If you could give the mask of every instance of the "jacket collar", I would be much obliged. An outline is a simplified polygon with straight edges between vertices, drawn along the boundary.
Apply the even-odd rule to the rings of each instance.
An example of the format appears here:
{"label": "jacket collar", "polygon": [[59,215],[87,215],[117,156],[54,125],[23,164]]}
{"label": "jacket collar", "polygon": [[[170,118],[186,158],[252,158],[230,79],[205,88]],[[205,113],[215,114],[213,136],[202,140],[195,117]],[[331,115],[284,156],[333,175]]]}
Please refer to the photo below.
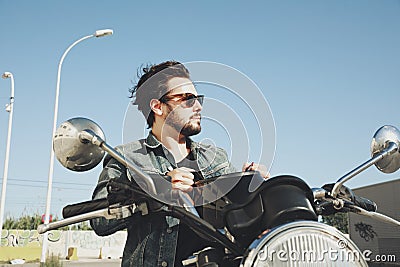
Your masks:
{"label": "jacket collar", "polygon": [[144,145],[148,147],[153,149],[158,147],[159,146],[163,144],[153,135],[151,131],[150,131],[147,137],[144,142]]}
{"label": "jacket collar", "polygon": [[[149,148],[154,149],[160,146],[161,146],[165,148],[161,142],[153,135],[151,131],[150,131],[147,137],[144,142],[144,145],[148,147]],[[187,145],[190,147],[191,151],[195,151],[197,148],[202,147],[198,143],[193,141],[191,138],[187,137]]]}

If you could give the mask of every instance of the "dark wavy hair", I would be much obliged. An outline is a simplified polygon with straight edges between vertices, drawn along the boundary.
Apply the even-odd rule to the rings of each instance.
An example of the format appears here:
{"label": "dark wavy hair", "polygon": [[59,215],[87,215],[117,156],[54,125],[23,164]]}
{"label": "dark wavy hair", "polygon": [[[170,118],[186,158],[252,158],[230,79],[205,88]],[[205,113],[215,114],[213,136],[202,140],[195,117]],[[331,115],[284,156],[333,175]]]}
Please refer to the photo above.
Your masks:
{"label": "dark wavy hair", "polygon": [[148,128],[151,128],[154,122],[154,113],[150,107],[150,101],[153,99],[159,99],[168,92],[168,88],[167,83],[171,78],[178,77],[186,78],[190,79],[190,75],[188,70],[182,63],[175,61],[168,61],[155,65],[156,64],[147,65],[138,69],[137,76],[139,79],[136,85],[129,90],[131,94],[130,98],[134,99],[132,102],[133,105],[137,105],[139,110],[142,112],[146,119]]}

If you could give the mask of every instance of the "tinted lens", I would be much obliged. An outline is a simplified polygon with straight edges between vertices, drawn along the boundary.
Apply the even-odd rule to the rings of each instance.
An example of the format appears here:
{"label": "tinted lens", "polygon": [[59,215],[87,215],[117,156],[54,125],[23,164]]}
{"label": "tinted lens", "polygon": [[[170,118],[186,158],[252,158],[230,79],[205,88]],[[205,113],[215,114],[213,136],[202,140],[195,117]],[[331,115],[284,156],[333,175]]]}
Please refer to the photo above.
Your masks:
{"label": "tinted lens", "polygon": [[185,100],[185,105],[186,107],[190,107],[194,106],[194,105],[197,99],[199,101],[200,105],[202,105],[204,100],[204,96],[202,95],[200,95],[196,96],[192,94],[188,96],[187,96]]}
{"label": "tinted lens", "polygon": [[[160,100],[161,102],[166,103],[169,101],[177,101],[182,103],[180,104],[187,108],[188,107],[193,107],[197,99],[199,101],[200,105],[202,105],[204,100],[204,95],[199,95],[197,96],[193,94],[189,93],[183,93],[185,94],[167,95],[163,96]],[[173,99],[174,97],[178,97],[180,99]]]}
{"label": "tinted lens", "polygon": [[204,95],[198,95],[197,98],[198,102],[199,100],[200,105],[203,105],[204,99]]}

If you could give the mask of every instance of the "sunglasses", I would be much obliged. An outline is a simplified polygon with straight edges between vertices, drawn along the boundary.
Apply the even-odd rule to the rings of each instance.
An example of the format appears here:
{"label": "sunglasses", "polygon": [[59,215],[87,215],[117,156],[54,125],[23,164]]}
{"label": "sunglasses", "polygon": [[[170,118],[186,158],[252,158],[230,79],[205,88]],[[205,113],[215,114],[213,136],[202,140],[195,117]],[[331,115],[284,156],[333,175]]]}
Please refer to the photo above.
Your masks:
{"label": "sunglasses", "polygon": [[159,100],[161,101],[159,102],[166,103],[169,101],[173,101],[180,102],[181,105],[185,108],[193,107],[197,99],[197,101],[201,104],[199,105],[203,105],[204,97],[204,95],[195,95],[191,93],[183,93],[181,94],[169,95],[165,95]]}

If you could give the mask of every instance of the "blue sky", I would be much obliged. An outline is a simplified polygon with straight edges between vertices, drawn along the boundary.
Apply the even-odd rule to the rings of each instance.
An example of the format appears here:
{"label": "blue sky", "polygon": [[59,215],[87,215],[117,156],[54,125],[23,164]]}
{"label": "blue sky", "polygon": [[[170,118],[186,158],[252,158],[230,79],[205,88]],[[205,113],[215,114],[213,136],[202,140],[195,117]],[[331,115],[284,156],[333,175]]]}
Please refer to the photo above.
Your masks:
{"label": "blue sky", "polygon": [[[368,158],[372,135],[381,125],[390,124],[400,128],[398,107],[400,92],[400,1],[389,0],[385,1],[231,1],[227,3],[211,1],[192,2],[182,1],[162,1],[149,3],[141,1],[23,1],[0,0],[0,24],[2,28],[0,46],[0,72],[11,71],[15,79],[15,104],[6,203],[6,215],[18,216],[32,212],[44,213],[51,140],[57,68],[61,55],[72,42],[99,29],[110,28],[114,30],[114,35],[104,38],[86,40],[73,48],[64,61],[61,77],[60,100],[58,123],[77,116],[88,117],[100,124],[106,134],[109,144],[117,145],[123,142],[124,117],[129,105],[128,90],[136,79],[137,68],[143,64],[175,59],[182,62],[211,61],[231,66],[249,77],[259,88],[268,102],[273,115],[276,128],[276,149],[271,175],[293,174],[305,179],[312,188],[332,182]],[[64,205],[89,199],[101,170],[100,166],[86,173],[74,173],[63,168],[55,162],[52,214],[59,215]],[[349,186],[357,187],[399,178],[399,173],[386,175],[372,168],[350,181]],[[8,118],[8,113],[2,109],[0,113],[0,173],[3,174]],[[10,81],[0,79],[0,108],[8,102]],[[229,146],[224,138],[214,137],[213,141],[229,150]],[[212,127],[205,127],[201,137],[214,136]],[[144,133],[143,121],[137,120],[137,130],[140,135]],[[253,160],[256,156],[251,154],[243,160]],[[257,131],[249,125],[248,133]],[[233,144],[232,150],[239,146],[243,144]]]}

